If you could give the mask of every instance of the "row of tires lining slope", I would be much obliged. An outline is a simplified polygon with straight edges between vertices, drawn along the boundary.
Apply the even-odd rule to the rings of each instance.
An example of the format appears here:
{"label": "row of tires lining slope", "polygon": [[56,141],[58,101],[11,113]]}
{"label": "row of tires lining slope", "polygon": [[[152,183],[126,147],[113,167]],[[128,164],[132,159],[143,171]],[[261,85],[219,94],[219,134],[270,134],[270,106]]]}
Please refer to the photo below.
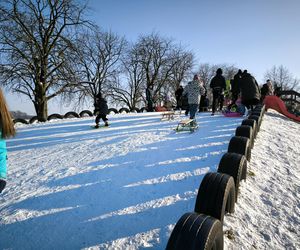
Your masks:
{"label": "row of tires lining slope", "polygon": [[[57,119],[74,118],[79,118],[87,116],[93,117],[93,113],[89,110],[84,110],[79,113],[79,114],[73,111],[67,112],[65,115],[61,115],[57,113],[52,114],[48,116],[47,120],[49,121],[53,119]],[[108,111],[109,114],[112,113],[116,114],[121,113],[138,112],[136,113],[145,112],[146,110],[144,107],[140,109],[136,108],[135,109],[131,111],[127,108],[121,108],[118,110],[114,108],[110,108]],[[38,120],[37,116],[33,116],[29,121],[25,120],[27,119],[17,118],[13,120],[14,124],[19,123],[27,124],[31,124],[37,122]]]}
{"label": "row of tires lining slope", "polygon": [[187,250],[212,249],[219,250],[223,249],[224,242],[223,229],[223,221],[225,213],[233,213],[235,208],[235,202],[237,201],[240,181],[246,179],[247,171],[247,160],[250,161],[251,157],[251,150],[254,145],[254,141],[260,128],[261,123],[265,110],[265,106],[257,106],[252,113],[247,119],[243,120],[241,126],[236,128],[235,135],[231,139],[228,146],[228,152],[223,155],[220,161],[217,172],[213,173],[207,173],[204,177],[200,185],[197,196],[194,211],[186,213],[178,220],[170,236],[166,249],[169,250]]}

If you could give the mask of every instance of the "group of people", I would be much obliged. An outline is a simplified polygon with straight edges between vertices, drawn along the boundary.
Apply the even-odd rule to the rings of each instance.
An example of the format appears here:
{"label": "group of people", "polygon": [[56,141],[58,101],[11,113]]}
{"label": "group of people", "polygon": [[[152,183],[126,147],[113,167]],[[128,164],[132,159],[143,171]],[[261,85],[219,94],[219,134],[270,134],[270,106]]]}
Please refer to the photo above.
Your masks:
{"label": "group of people", "polygon": [[[274,91],[273,86],[271,80],[267,80],[267,81],[260,90],[258,83],[255,78],[246,70],[242,71],[240,68],[230,82],[231,88],[231,102],[228,106],[229,111],[234,105],[235,110],[238,109],[242,112],[246,111],[245,106],[248,110],[252,110],[254,106],[262,102],[266,95],[273,95]],[[181,86],[176,90],[175,95],[177,103],[177,108],[181,106],[183,97],[188,92],[188,101],[189,107],[193,107],[193,104],[198,104],[204,101],[206,96],[206,90],[204,85],[199,76],[195,75],[193,80],[184,88]],[[215,76],[211,80],[209,86],[211,88],[213,97],[212,104],[212,111],[211,115],[214,115],[218,107],[221,112],[223,110],[224,100],[224,93],[226,89],[226,81],[221,68],[217,68]],[[191,88],[190,85],[194,86],[196,81],[200,87],[196,88]],[[194,109],[192,108],[193,112],[189,118],[194,118]],[[239,107],[244,106],[243,109]],[[195,97],[197,94],[197,98]]]}

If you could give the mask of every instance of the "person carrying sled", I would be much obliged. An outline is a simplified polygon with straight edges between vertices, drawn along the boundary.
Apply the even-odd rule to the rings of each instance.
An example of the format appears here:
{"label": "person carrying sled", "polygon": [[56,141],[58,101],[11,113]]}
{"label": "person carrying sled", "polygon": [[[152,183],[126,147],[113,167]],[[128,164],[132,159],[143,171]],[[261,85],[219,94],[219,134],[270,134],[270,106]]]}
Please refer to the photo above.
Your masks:
{"label": "person carrying sled", "polygon": [[199,76],[198,75],[194,75],[193,81],[189,82],[186,87],[185,87],[183,92],[183,96],[187,94],[188,98],[189,109],[190,115],[190,119],[194,119],[200,103],[201,95],[204,95],[205,91],[203,84]]}
{"label": "person carrying sled", "polygon": [[7,154],[6,143],[5,139],[11,137],[15,136],[15,131],[13,122],[9,112],[8,109],[4,96],[1,89],[0,90],[0,193],[2,192],[6,185],[7,171]]}
{"label": "person carrying sled", "polygon": [[95,107],[94,114],[97,115],[95,120],[96,126],[95,124],[95,128],[99,128],[99,123],[101,118],[104,121],[105,125],[105,126],[109,126],[107,117],[106,116],[108,113],[108,108],[107,101],[102,97],[101,93],[97,93],[95,101],[94,106]]}
{"label": "person carrying sled", "polygon": [[226,88],[226,82],[224,76],[221,74],[223,73],[221,68],[218,68],[216,72],[216,74],[212,79],[210,83],[210,87],[212,90],[213,94],[212,113],[213,116],[216,110],[216,105],[219,105],[220,110],[224,109],[223,108],[224,98],[224,91]]}

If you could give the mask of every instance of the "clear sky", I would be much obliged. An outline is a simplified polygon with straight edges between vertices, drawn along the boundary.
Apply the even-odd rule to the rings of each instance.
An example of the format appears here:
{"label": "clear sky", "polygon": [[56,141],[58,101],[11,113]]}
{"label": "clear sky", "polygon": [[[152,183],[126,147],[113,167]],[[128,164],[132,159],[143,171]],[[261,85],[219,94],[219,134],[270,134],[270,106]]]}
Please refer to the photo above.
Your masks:
{"label": "clear sky", "polygon": [[[233,64],[239,68],[246,69],[255,76],[259,84],[263,83],[265,72],[275,66],[284,65],[295,77],[300,78],[300,0],[195,0],[89,0],[89,18],[96,22],[99,26],[106,30],[110,30],[124,36],[129,41],[136,41],[139,35],[148,34],[154,31],[163,36],[172,38],[194,52],[198,63],[205,63],[220,64],[224,63]],[[7,96],[9,104],[11,110],[20,110],[34,115],[33,106],[25,100],[21,101],[15,96]],[[52,102],[49,105],[49,113],[63,113],[71,109]]]}

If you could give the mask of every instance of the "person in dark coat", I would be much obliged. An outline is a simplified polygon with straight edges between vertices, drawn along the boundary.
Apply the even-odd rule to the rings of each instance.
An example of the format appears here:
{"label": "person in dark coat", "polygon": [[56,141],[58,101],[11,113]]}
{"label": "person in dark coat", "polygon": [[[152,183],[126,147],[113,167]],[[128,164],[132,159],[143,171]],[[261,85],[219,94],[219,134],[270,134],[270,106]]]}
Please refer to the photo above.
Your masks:
{"label": "person in dark coat", "polygon": [[175,91],[176,103],[177,104],[176,109],[181,109],[182,107],[182,95],[184,90],[182,86],[180,85],[178,89]]}
{"label": "person in dark coat", "polygon": [[203,86],[205,90],[204,94],[201,95],[200,103],[199,108],[199,112],[203,111],[208,109],[209,103],[209,101],[207,97],[207,90],[205,86]]}
{"label": "person in dark coat", "polygon": [[249,109],[253,110],[253,106],[258,104],[260,101],[260,90],[256,80],[252,75],[245,70],[242,74],[242,79],[241,77],[239,88],[240,88],[242,104],[246,106]]}
{"label": "person in dark coat", "polygon": [[146,96],[147,106],[147,110],[148,112],[152,112],[154,111],[153,106],[153,86],[152,84],[150,85],[146,88]]}
{"label": "person in dark coat", "polygon": [[96,95],[96,99],[94,105],[95,109],[94,113],[97,115],[95,120],[95,124],[96,122],[95,128],[99,128],[99,123],[101,118],[104,121],[105,125],[105,126],[109,126],[107,117],[106,116],[108,113],[108,108],[107,101],[102,97],[101,93],[100,93]]}
{"label": "person in dark coat", "polygon": [[210,88],[212,89],[213,95],[212,114],[213,116],[216,110],[216,105],[219,105],[220,109],[221,110],[222,110],[224,101],[224,91],[226,88],[226,82],[224,76],[221,74],[223,73],[221,68],[218,68],[216,72],[216,74],[212,79],[210,83]]}
{"label": "person in dark coat", "polygon": [[235,74],[233,79],[231,83],[232,102],[234,104],[235,104],[238,98],[239,92],[240,92],[239,87],[239,83],[241,79],[242,75],[242,72],[240,68],[236,74]]}

